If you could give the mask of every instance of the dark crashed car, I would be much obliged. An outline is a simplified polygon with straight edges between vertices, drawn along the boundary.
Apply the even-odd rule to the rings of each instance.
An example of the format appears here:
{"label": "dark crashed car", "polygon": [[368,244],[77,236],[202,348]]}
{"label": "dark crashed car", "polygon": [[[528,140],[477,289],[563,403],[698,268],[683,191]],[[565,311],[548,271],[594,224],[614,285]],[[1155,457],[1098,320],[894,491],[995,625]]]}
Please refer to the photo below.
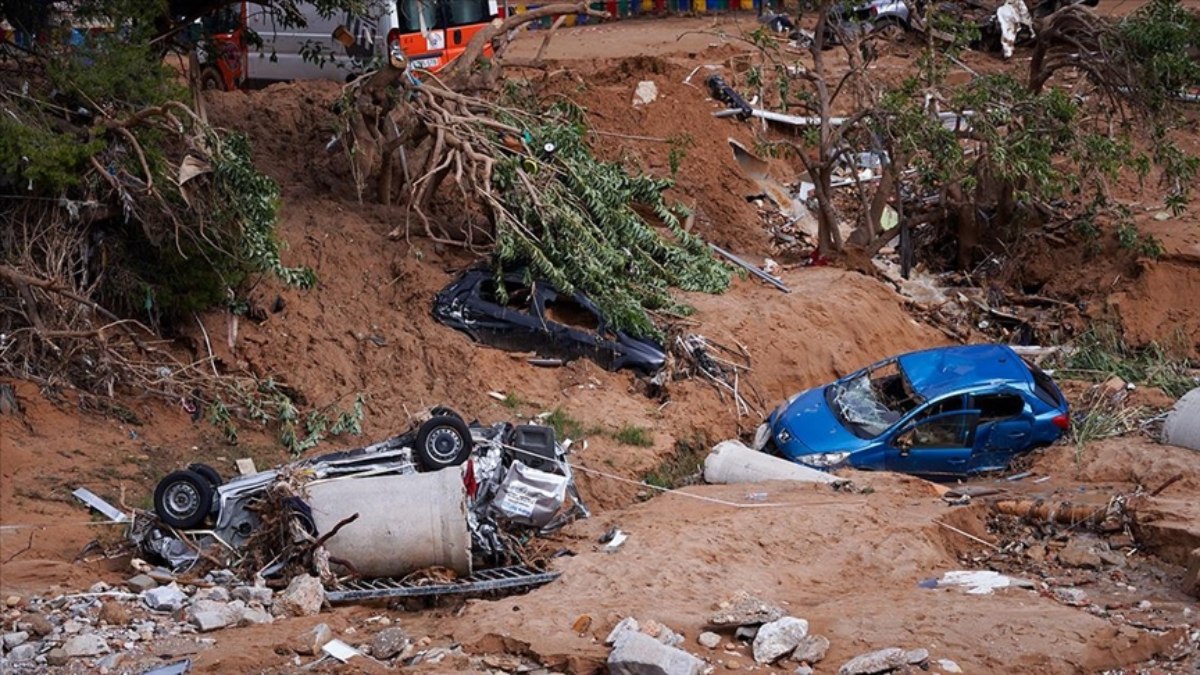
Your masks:
{"label": "dark crashed car", "polygon": [[534,351],[541,357],[567,361],[586,356],[608,370],[629,368],[648,375],[659,371],[665,363],[665,355],[660,345],[613,329],[597,306],[581,293],[563,294],[544,280],[526,284],[524,273],[519,271],[505,274],[502,281],[507,301],[502,300],[494,273],[488,267],[473,267],[435,296],[434,317],[442,323],[465,333],[475,341],[509,351]]}

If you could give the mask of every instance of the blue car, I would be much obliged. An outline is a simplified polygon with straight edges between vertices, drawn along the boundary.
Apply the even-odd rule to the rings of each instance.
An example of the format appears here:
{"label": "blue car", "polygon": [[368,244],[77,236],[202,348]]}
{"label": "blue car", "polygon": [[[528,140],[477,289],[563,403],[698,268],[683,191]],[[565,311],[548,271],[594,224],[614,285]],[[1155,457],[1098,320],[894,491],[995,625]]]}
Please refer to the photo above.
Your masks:
{"label": "blue car", "polygon": [[1015,456],[1054,443],[1070,426],[1068,403],[1055,383],[1035,365],[1027,363],[1007,345],[974,345],[930,349],[894,357],[855,372],[831,384],[796,394],[770,414],[755,436],[756,449],[816,468],[831,469],[846,466],[858,469],[885,470],[928,476],[959,476],[1007,468]]}

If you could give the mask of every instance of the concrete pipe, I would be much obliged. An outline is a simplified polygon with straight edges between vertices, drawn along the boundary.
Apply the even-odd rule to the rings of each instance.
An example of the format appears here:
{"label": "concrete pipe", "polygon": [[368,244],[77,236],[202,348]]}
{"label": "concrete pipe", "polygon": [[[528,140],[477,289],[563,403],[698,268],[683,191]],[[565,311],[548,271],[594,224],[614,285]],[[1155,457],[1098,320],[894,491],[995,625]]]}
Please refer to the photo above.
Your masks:
{"label": "concrete pipe", "polygon": [[1200,388],[1196,388],[1184,395],[1175,405],[1166,418],[1163,430],[1163,442],[1195,450],[1200,450]]}
{"label": "concrete pipe", "polygon": [[751,483],[772,480],[790,480],[826,484],[843,483],[848,481],[828,473],[798,464],[754,450],[735,440],[727,440],[716,445],[705,460],[704,473],[705,481],[711,484],[724,484]]}
{"label": "concrete pipe", "polygon": [[400,577],[419,569],[435,566],[447,567],[464,576],[471,574],[471,539],[468,527],[467,500],[462,467],[452,467],[439,472],[342,479],[314,483],[307,488],[307,498],[318,533],[326,533],[344,519],[358,512],[358,519],[344,527],[326,542],[325,546],[331,556],[349,561],[365,578]]}

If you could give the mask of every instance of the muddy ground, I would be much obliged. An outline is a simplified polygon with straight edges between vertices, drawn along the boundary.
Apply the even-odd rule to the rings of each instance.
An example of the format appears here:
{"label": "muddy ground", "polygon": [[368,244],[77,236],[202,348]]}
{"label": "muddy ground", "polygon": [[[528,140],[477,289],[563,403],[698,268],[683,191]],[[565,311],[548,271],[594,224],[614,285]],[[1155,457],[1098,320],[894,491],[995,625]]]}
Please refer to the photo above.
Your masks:
{"label": "muddy ground", "polygon": [[[345,606],[312,617],[208,633],[194,657],[199,672],[291,672],[314,660],[286,649],[294,636],[321,621],[351,645],[369,641],[383,615],[436,645],[461,644],[469,655],[520,654],[555,670],[593,672],[609,653],[602,639],[623,616],[658,621],[685,635],[685,647],[722,671],[790,672],[791,668],[754,666],[748,646],[727,634],[715,651],[695,643],[715,602],[742,590],[779,603],[832,642],[817,672],[831,672],[856,654],[884,647],[923,648],[971,673],[1196,672],[1200,614],[1182,590],[1186,553],[1199,545],[1200,455],[1133,436],[1080,447],[1064,442],[1033,458],[1023,481],[988,478],[974,482],[1025,497],[1099,505],[1182,478],[1154,497],[1135,497],[1129,528],[1097,535],[1084,527],[1033,527],[995,517],[983,505],[951,506],[941,497],[945,487],[893,474],[854,474],[855,492],[797,485],[695,486],[664,495],[632,483],[661,468],[687,444],[706,444],[752,430],[758,417],[742,417],[710,387],[696,380],[671,383],[666,397],[648,397],[635,377],[578,361],[559,369],[535,369],[518,356],[479,346],[432,320],[431,299],[471,257],[420,239],[389,239],[404,213],[358,202],[344,156],[322,150],[334,130],[329,107],[340,88],[324,83],[296,83],[248,93],[213,94],[207,103],[213,120],[251,136],[261,168],[282,184],[285,263],[312,265],[321,283],[309,293],[262,283],[252,299],[264,308],[285,301],[262,325],[242,321],[234,342],[226,313],[202,317],[222,367],[286,381],[315,404],[346,406],[358,393],[365,396],[364,438],[331,441],[347,445],[388,436],[427,406],[445,404],[485,421],[524,418],[560,407],[593,431],[574,459],[594,517],[568,527],[551,544],[574,552],[551,563],[562,579],[525,595],[414,607]],[[82,485],[118,504],[146,508],[157,477],[193,461],[206,461],[231,476],[236,458],[252,456],[261,468],[287,459],[267,433],[244,429],[236,446],[183,410],[124,396],[124,420],[81,411],[69,393],[51,401],[28,383],[15,383],[22,414],[0,417],[0,596],[20,598],[85,590],[98,580],[116,584],[131,574],[128,558],[75,560],[88,541],[120,536],[92,519],[69,494]],[[665,138],[686,129],[695,142],[682,161],[673,195],[696,210],[695,232],[758,261],[773,250],[726,140],[753,143],[747,127],[710,116],[719,106],[685,78],[699,65],[727,62],[748,47],[736,35],[753,27],[750,16],[622,22],[560,31],[547,54],[558,62],[546,86],[586,105],[602,155],[635,157],[651,172],[666,174],[668,145],[636,137]],[[745,279],[721,296],[693,296],[695,332],[745,347],[754,361],[752,380],[767,410],[788,395],[892,354],[949,342],[944,333],[910,315],[906,300],[876,277],[836,267],[784,269],[789,295]],[[1146,342],[1180,334],[1200,350],[1200,220],[1196,206],[1180,218],[1153,220],[1161,206],[1149,195],[1138,217],[1168,248],[1161,260],[1059,260],[1044,271],[1043,292],[1090,293],[1089,320],[1116,317],[1130,341]],[[991,568],[1037,582],[1033,590],[1011,588],[980,596],[921,584],[950,570]],[[464,657],[411,668],[425,673],[488,670],[479,660]],[[610,433],[627,424],[650,429],[651,447],[622,445]],[[629,105],[635,84],[654,79],[661,99],[640,110]],[[630,535],[618,553],[603,553],[595,540],[614,525]],[[902,74],[915,55],[897,48],[878,67]],[[119,670],[131,672],[156,660],[139,646]],[[1004,67],[990,55],[966,55],[977,70]],[[516,50],[536,51],[541,36],[533,32],[519,39]],[[1058,554],[1082,546],[1103,559],[1083,559]],[[67,668],[81,673],[94,667],[81,659]],[[198,330],[190,344],[204,358]],[[1200,150],[1200,134],[1183,141]],[[507,405],[488,392],[510,394]]]}

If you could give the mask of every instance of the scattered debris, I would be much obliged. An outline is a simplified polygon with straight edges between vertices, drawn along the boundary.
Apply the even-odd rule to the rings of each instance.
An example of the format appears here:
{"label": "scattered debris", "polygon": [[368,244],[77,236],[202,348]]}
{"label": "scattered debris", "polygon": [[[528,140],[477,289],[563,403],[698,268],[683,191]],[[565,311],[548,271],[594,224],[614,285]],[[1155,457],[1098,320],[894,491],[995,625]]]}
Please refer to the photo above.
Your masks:
{"label": "scattered debris", "polygon": [[292,578],[285,590],[280,593],[274,601],[274,606],[282,615],[297,616],[310,616],[318,614],[325,602],[325,589],[318,577],[306,574],[302,574]]}
{"label": "scattered debris", "polygon": [[921,585],[928,588],[949,587],[960,587],[968,594],[979,595],[993,594],[994,590],[1011,587],[1016,587],[1029,589],[1036,588],[1033,582],[1007,576],[990,570],[978,570],[974,571],[953,571],[945,573],[941,578],[923,581]]}
{"label": "scattered debris", "polygon": [[705,671],[706,665],[702,660],[680,649],[666,645],[657,639],[636,630],[625,630],[615,637],[612,651],[607,659],[608,671],[611,675],[644,675],[648,673],[658,673],[674,675],[699,675]]}
{"label": "scattered debris", "polygon": [[743,591],[739,591],[737,594],[719,603],[714,614],[709,617],[708,624],[712,626],[755,626],[776,621],[784,617],[785,613],[783,609],[773,604],[764,601]]}
{"label": "scattered debris", "polygon": [[[676,379],[698,375],[714,386],[723,400],[726,393],[731,396],[738,417],[753,414],[762,415],[763,401],[753,384],[742,378],[751,372],[750,356],[742,346],[737,352],[699,334],[678,335],[672,343],[672,354],[676,357],[674,375]],[[750,401],[743,395],[743,382],[750,396]]]}
{"label": "scattered debris", "polygon": [[843,664],[838,671],[838,675],[871,675],[889,672],[909,665],[918,666],[928,661],[929,655],[927,650],[921,649],[906,651],[900,648],[893,647],[875,651],[858,656]]}
{"label": "scattered debris", "polygon": [[333,639],[323,645],[321,649],[324,654],[334,658],[343,663],[347,663],[352,658],[356,656],[361,656],[361,652],[341,640]]}
{"label": "scattered debris", "polygon": [[791,659],[798,662],[810,664],[814,664],[818,663],[824,659],[830,646],[830,641],[824,635],[810,634],[800,640],[792,654]]}
{"label": "scattered debris", "polygon": [[726,259],[786,293],[790,293],[790,289],[778,278],[768,274],[759,268],[728,251],[710,242],[710,248]]}
{"label": "scattered debris", "polygon": [[632,105],[635,107],[641,107],[649,104],[655,101],[658,96],[658,89],[656,85],[653,81],[640,81],[636,86],[633,96]]}
{"label": "scattered debris", "polygon": [[129,517],[124,513],[87,489],[80,487],[73,491],[72,495],[109,519],[110,521],[119,523],[128,521]]}

